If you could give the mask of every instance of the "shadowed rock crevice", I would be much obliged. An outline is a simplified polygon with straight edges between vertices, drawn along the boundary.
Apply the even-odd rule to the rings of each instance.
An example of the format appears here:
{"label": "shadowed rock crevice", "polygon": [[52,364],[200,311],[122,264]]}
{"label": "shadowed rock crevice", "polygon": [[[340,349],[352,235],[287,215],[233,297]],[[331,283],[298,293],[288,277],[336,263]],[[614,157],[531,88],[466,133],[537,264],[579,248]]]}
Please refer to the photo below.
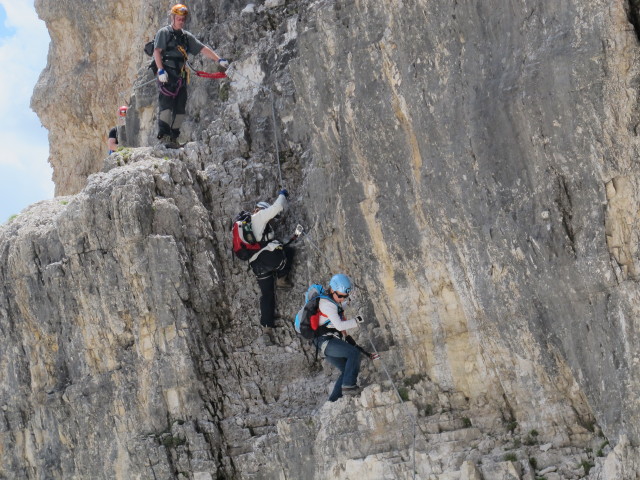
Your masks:
{"label": "shadowed rock crevice", "polygon": [[640,0],[628,0],[628,18],[634,29],[636,36],[640,42]]}

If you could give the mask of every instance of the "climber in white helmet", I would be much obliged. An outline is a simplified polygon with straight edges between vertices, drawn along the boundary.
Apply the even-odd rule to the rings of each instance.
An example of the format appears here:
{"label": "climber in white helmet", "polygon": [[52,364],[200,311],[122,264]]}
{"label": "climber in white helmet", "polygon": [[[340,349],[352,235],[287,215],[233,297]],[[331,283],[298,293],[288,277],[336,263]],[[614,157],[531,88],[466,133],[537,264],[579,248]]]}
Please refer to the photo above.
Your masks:
{"label": "climber in white helmet", "polygon": [[260,322],[265,333],[271,337],[273,328],[276,327],[275,320],[275,288],[291,288],[292,284],[288,278],[293,256],[293,249],[286,246],[276,239],[274,228],[271,224],[272,219],[281,214],[288,206],[287,199],[289,195],[287,189],[282,189],[279,193],[277,200],[271,205],[263,201],[257,203],[251,217],[252,230],[256,240],[261,244],[262,248],[255,253],[249,260],[250,265],[257,279],[261,293],[260,302]]}

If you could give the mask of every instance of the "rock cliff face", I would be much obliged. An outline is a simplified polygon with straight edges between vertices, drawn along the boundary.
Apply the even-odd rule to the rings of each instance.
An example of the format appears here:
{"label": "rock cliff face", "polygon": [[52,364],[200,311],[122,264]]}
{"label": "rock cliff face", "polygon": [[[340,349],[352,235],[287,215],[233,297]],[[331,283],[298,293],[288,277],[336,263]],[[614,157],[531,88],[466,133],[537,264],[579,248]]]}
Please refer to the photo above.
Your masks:
{"label": "rock cliff face", "polygon": [[[220,479],[225,478],[420,479],[636,479],[640,474],[640,381],[638,371],[638,97],[637,3],[612,0],[491,0],[476,2],[347,0],[239,2],[193,0],[190,30],[233,62],[229,81],[194,80],[191,86],[185,148],[176,152],[153,146],[155,95],[141,47],[164,21],[165,1],[117,3],[35,2],[53,37],[49,61],[32,101],[49,132],[58,198],[35,205],[0,231],[0,321],[2,353],[0,360],[0,478]],[[383,360],[363,363],[361,396],[324,403],[336,371],[314,360],[314,350],[297,336],[286,320],[273,342],[259,334],[256,280],[229,254],[228,221],[239,209],[275,196],[281,178],[292,193],[291,208],[280,229],[284,238],[301,222],[309,233],[297,246],[293,291],[278,293],[279,310],[289,321],[296,313],[307,285],[344,270],[359,284],[350,307],[368,320],[355,336],[363,346],[380,349]],[[131,106],[126,127],[128,148],[104,160],[103,138],[114,120],[123,90]]]}

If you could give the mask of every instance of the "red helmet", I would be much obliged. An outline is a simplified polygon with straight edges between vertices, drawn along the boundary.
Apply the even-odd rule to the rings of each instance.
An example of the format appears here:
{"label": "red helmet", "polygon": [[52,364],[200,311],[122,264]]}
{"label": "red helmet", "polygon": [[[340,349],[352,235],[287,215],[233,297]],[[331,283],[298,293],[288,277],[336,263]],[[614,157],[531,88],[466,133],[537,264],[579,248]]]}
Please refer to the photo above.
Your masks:
{"label": "red helmet", "polygon": [[124,105],[119,108],[119,116],[124,117],[125,117],[128,109],[128,106]]}

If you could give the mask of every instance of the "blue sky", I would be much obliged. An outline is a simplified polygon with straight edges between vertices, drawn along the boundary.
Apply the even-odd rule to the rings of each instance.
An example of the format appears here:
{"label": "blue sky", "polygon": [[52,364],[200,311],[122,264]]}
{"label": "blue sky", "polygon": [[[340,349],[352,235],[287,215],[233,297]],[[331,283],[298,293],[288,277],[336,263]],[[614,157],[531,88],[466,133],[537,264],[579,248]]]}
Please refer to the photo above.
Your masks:
{"label": "blue sky", "polygon": [[4,147],[0,157],[0,224],[4,223],[13,215],[18,214],[27,206],[40,200],[53,198],[54,186],[51,180],[52,170],[48,162],[49,149],[47,131],[41,124],[37,116],[29,107],[31,95],[40,73],[46,64],[49,42],[49,37],[44,23],[37,17],[32,0],[0,0],[0,64],[4,66],[0,71],[0,143]]}

